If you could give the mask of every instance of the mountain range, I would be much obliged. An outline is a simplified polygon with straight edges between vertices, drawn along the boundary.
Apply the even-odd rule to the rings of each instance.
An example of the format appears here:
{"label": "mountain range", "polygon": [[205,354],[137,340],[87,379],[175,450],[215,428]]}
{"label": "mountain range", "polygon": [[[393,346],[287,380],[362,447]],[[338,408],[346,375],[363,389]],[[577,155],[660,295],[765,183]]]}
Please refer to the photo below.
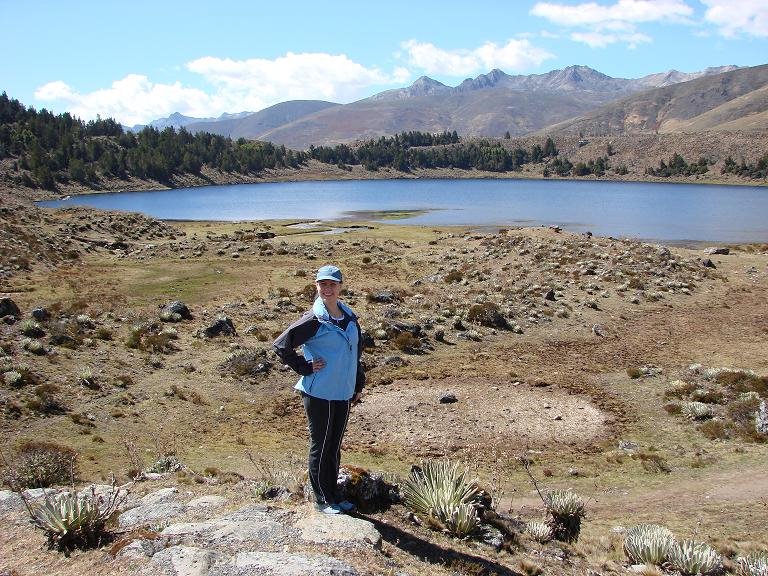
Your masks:
{"label": "mountain range", "polygon": [[307,100],[283,102],[254,113],[225,114],[215,119],[196,119],[176,114],[150,123],[156,127],[184,127],[191,132],[204,131],[231,137],[266,140],[295,149],[351,142],[409,131],[436,132],[455,131],[463,137],[489,137],[518,136],[540,133],[575,133],[593,135],[724,130],[768,130],[768,64],[754,67],[723,66],[692,73],[684,73],[673,70],[635,79],[613,78],[586,66],[573,66],[539,75],[509,75],[497,69],[450,87],[423,75],[408,87],[385,91],[362,100],[344,105],[325,101]]}

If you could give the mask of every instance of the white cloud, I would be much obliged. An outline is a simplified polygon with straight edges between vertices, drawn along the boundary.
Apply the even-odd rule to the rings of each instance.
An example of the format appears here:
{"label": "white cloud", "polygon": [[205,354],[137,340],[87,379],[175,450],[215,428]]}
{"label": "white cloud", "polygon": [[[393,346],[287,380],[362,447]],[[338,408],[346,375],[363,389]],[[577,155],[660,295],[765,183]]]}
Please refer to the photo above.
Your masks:
{"label": "white cloud", "polygon": [[112,83],[111,87],[81,94],[61,80],[42,85],[35,93],[36,98],[43,101],[58,101],[64,103],[68,111],[84,119],[93,119],[98,113],[103,117],[112,117],[127,125],[145,123],[178,111],[185,115],[197,117],[217,116],[224,112],[256,111],[279,102],[296,99],[322,99],[340,102],[347,102],[365,96],[366,88],[379,85],[402,84],[411,76],[407,69],[397,68],[389,75],[375,68],[369,69],[343,55],[289,53],[274,60],[255,59],[237,60],[206,57],[197,59],[185,65],[188,70],[201,76],[212,86],[212,91],[182,86],[180,82],[169,84],[153,83],[146,76],[133,74]]}
{"label": "white cloud", "polygon": [[681,0],[619,0],[611,5],[601,5],[595,2],[589,2],[576,5],[568,5],[557,3],[539,2],[529,11],[532,15],[542,17],[553,23],[567,27],[605,25],[616,22],[639,23],[666,21],[682,21],[693,15],[693,9]]}
{"label": "white cloud", "polygon": [[726,37],[735,37],[742,34],[759,37],[768,37],[768,3],[764,0],[701,0],[708,7],[705,14],[705,20],[717,27],[720,34]]}
{"label": "white cloud", "polygon": [[618,34],[598,32],[574,32],[569,36],[572,40],[586,44],[593,48],[604,48],[612,44],[619,43],[627,44],[629,48],[635,49],[639,44],[652,42],[651,38],[643,34],[634,32],[626,34]]}
{"label": "white cloud", "polygon": [[133,74],[114,82],[110,87],[83,94],[79,93],[67,84],[61,81],[50,82],[37,89],[34,96],[41,101],[60,101],[64,103],[68,111],[82,119],[93,119],[98,114],[105,118],[112,117],[127,125],[141,123],[179,111],[189,115],[205,115],[216,103],[216,99],[198,89],[186,88],[179,83],[169,84],[153,84],[146,76]]}
{"label": "white cloud", "polygon": [[508,72],[519,71],[538,66],[544,61],[554,56],[548,52],[535,46],[526,39],[517,40],[513,39],[501,46],[488,42],[473,50],[445,50],[437,47],[430,43],[424,43],[413,40],[406,41],[401,45],[407,53],[409,64],[423,70],[428,74],[443,74],[453,76],[465,76],[480,72],[486,72],[494,68],[498,68]]}
{"label": "white cloud", "polygon": [[652,42],[650,37],[637,31],[637,25],[655,22],[690,22],[690,18],[693,14],[693,9],[681,0],[619,0],[613,4],[603,5],[593,2],[589,2],[573,5],[545,2],[539,2],[529,11],[532,15],[542,17],[557,25],[568,28],[579,28],[584,29],[570,34],[573,40],[597,48],[602,48],[615,43],[623,43],[634,49],[638,44]]}
{"label": "white cloud", "polygon": [[204,57],[188,63],[187,69],[201,75],[229,97],[242,98],[249,102],[275,102],[298,99],[322,99],[336,101],[346,101],[357,98],[366,87],[400,82],[408,73],[399,68],[390,76],[375,68],[367,68],[343,55],[335,55],[320,53],[295,54],[290,52],[274,60],[258,59],[238,60]]}

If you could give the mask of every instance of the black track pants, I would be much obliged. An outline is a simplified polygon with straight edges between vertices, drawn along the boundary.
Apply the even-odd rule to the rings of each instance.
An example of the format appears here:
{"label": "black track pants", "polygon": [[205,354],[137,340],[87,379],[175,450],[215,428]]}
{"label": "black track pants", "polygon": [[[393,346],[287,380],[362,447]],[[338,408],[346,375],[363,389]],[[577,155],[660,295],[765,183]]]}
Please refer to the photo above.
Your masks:
{"label": "black track pants", "polygon": [[336,488],[337,479],[340,463],[342,441],[346,429],[350,406],[350,401],[325,400],[302,394],[305,411],[307,415],[310,440],[308,464],[309,477],[317,504],[332,504],[337,502]]}

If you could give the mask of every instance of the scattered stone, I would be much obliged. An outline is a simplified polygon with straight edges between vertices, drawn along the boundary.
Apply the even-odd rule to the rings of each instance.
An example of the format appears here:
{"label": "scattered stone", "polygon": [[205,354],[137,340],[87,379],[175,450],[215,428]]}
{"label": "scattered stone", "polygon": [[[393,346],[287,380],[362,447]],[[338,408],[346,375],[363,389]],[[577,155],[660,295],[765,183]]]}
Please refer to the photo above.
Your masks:
{"label": "scattered stone", "polygon": [[118,525],[122,528],[153,524],[160,522],[165,522],[184,513],[188,507],[179,503],[169,503],[141,505],[122,513],[118,518]]}
{"label": "scattered stone", "polygon": [[225,497],[218,495],[204,495],[188,502],[187,505],[190,508],[211,508],[223,506],[228,501]]}
{"label": "scattered stone", "polygon": [[221,554],[216,552],[188,546],[175,546],[162,550],[153,555],[151,562],[159,567],[167,574],[174,576],[209,576],[211,568],[215,563],[225,557]]}
{"label": "scattered stone", "polygon": [[46,308],[42,307],[37,307],[32,310],[30,314],[31,314],[32,318],[38,321],[47,321],[50,317],[50,313]]}
{"label": "scattered stone", "polygon": [[215,576],[258,576],[355,576],[359,574],[352,566],[330,556],[318,554],[292,554],[284,552],[240,552],[225,566],[216,566]]}
{"label": "scattered stone", "polygon": [[704,250],[705,253],[711,255],[729,255],[730,251],[728,247],[710,247]]}
{"label": "scattered stone", "polygon": [[755,423],[756,431],[761,434],[768,434],[768,403],[766,400],[762,400],[758,411],[755,417]]}
{"label": "scattered stone", "polygon": [[26,510],[22,497],[16,492],[9,490],[2,490],[0,493],[0,515],[8,513],[20,513]]}
{"label": "scattered stone", "polygon": [[181,301],[173,301],[165,306],[162,310],[172,314],[177,314],[183,319],[192,319],[193,317],[189,309],[186,304]]}
{"label": "scattered stone", "polygon": [[301,538],[306,541],[321,544],[333,544],[347,546],[366,546],[370,545],[377,549],[381,547],[382,538],[380,533],[376,530],[371,522],[345,515],[338,515],[332,516],[316,514],[302,516],[295,525],[301,531]]}
{"label": "scattered stone", "polygon": [[702,264],[703,266],[709,268],[715,269],[717,268],[713,261],[708,258],[704,260],[703,259]]}
{"label": "scattered stone", "polygon": [[623,450],[627,452],[631,452],[639,449],[639,445],[631,440],[620,440],[618,444],[619,449]]}
{"label": "scattered stone", "polygon": [[223,335],[232,336],[236,335],[236,331],[232,320],[226,316],[220,317],[209,326],[202,331],[204,335],[210,338]]}
{"label": "scattered stone", "polygon": [[17,317],[20,315],[20,311],[17,305],[12,299],[7,297],[2,297],[4,298],[0,298],[0,317],[11,316]]}
{"label": "scattered stone", "polygon": [[455,394],[451,392],[446,392],[441,394],[438,401],[442,404],[456,403],[458,400]]}

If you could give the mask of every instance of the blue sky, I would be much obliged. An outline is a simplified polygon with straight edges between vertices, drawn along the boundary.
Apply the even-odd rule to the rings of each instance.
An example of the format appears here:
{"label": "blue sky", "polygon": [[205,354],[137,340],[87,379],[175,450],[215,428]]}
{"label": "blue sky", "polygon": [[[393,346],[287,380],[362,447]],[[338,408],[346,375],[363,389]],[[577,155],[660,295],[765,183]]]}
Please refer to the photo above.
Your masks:
{"label": "blue sky", "polygon": [[0,0],[5,54],[0,71],[0,90],[28,105],[60,112],[69,111],[84,119],[112,117],[127,125],[147,122],[177,112],[196,117],[213,117],[225,112],[256,111],[279,102],[296,99],[315,99],[346,103],[389,89],[407,86],[423,74],[452,86],[497,67],[509,74],[539,74],[579,63],[614,77],[635,78],[672,69],[688,72],[724,65],[753,66],[768,63],[768,0],[554,0],[548,1],[506,0],[442,1],[414,0],[309,2],[302,0],[276,1],[114,0]]}

